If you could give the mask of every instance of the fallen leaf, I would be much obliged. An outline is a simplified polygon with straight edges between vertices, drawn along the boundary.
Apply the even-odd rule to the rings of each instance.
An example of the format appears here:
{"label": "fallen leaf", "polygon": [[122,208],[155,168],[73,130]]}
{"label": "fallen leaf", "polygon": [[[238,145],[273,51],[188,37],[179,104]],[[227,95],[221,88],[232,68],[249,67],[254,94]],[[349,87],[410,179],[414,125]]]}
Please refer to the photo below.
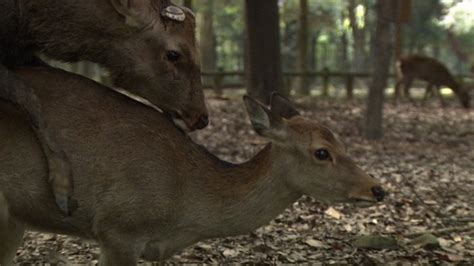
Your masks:
{"label": "fallen leaf", "polygon": [[362,236],[357,239],[352,243],[354,247],[360,248],[377,249],[397,249],[400,247],[397,240],[395,238],[387,236],[371,235],[364,235],[366,236]]}
{"label": "fallen leaf", "polygon": [[335,209],[331,207],[329,207],[324,213],[329,216],[333,218],[338,220],[342,218],[343,216],[343,214]]}
{"label": "fallen leaf", "polygon": [[225,249],[222,253],[224,257],[234,257],[238,255],[240,253],[237,250],[233,249]]}
{"label": "fallen leaf", "polygon": [[327,248],[327,245],[326,245],[322,242],[318,240],[314,239],[308,239],[304,242],[308,245],[315,248]]}
{"label": "fallen leaf", "polygon": [[453,254],[447,254],[448,259],[452,262],[456,262],[463,261],[464,259],[464,257],[459,255]]}

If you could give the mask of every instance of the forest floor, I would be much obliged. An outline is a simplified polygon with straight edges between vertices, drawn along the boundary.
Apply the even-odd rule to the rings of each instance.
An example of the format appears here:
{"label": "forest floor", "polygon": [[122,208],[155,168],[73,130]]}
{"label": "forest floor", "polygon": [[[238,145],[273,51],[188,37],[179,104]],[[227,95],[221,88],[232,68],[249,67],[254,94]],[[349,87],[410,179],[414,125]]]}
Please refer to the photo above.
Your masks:
{"label": "forest floor", "polygon": [[[304,116],[323,122],[341,136],[347,147],[350,155],[367,171],[379,179],[389,194],[383,202],[371,207],[361,208],[346,204],[322,204],[304,196],[269,224],[247,235],[204,241],[191,246],[168,261],[172,263],[296,263],[306,262],[382,264],[400,262],[415,264],[440,263],[474,263],[474,111],[462,110],[457,102],[451,101],[446,108],[440,108],[438,102],[434,100],[423,106],[405,103],[397,106],[387,104],[384,111],[385,135],[383,141],[367,141],[362,138],[359,129],[364,113],[364,103],[359,101],[345,102],[309,98],[297,100],[297,105]],[[227,100],[210,98],[208,102],[211,113],[211,126],[192,136],[220,158],[234,162],[242,162],[253,156],[264,144],[263,139],[255,135],[250,126],[239,96]],[[30,232],[25,237],[24,245],[18,252],[16,263],[49,263],[97,264],[99,252],[97,245],[66,236]],[[361,237],[365,235],[369,241],[361,245]]]}

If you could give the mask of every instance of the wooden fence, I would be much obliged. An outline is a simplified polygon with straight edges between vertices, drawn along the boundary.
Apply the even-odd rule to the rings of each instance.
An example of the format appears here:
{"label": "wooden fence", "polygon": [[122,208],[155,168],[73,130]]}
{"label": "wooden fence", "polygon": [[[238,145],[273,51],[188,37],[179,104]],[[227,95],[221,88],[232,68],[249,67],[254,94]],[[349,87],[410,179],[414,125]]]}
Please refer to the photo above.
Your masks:
{"label": "wooden fence", "polygon": [[[292,90],[292,81],[294,81],[296,77],[300,77],[309,79],[314,82],[320,79],[322,91],[322,95],[328,96],[331,80],[338,79],[342,79],[345,87],[347,98],[352,99],[355,86],[355,79],[369,79],[372,75],[367,72],[341,72],[325,70],[322,71],[315,71],[305,72],[289,71],[283,73],[284,79],[284,85],[288,90]],[[235,88],[245,88],[245,71],[204,71],[202,74],[204,82],[203,83],[204,87],[220,91],[224,88],[228,89]],[[472,75],[457,75],[458,78],[464,80],[470,79],[473,82],[474,78]],[[225,80],[228,76],[235,79],[237,77],[238,79],[230,82]],[[389,78],[394,79],[395,75],[391,74]]]}

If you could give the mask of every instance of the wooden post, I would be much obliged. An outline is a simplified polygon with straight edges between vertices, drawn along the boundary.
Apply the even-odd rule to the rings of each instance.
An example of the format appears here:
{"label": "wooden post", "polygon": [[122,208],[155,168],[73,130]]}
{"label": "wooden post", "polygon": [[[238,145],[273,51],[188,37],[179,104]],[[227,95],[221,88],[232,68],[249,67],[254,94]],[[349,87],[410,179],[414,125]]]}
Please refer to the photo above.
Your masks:
{"label": "wooden post", "polygon": [[347,73],[346,80],[346,84],[347,98],[350,100],[354,99],[353,98],[353,86],[354,78],[352,74],[353,73]]}
{"label": "wooden post", "polygon": [[322,96],[325,97],[327,97],[329,94],[329,77],[330,79],[329,73],[329,69],[326,67],[322,69],[323,75],[322,73],[323,89]]}

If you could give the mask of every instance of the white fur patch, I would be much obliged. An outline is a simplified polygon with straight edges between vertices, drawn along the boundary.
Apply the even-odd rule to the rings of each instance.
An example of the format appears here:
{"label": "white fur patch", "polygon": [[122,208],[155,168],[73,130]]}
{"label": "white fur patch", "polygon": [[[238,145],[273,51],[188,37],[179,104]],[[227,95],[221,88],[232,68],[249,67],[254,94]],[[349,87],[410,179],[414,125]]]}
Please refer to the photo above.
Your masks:
{"label": "white fur patch", "polygon": [[190,131],[189,130],[189,129],[183,120],[172,117],[174,118],[172,119],[174,124],[183,131],[186,132]]}
{"label": "white fur patch", "polygon": [[[143,104],[152,108],[161,113],[165,113],[160,108],[155,105],[154,105],[146,99],[131,93],[123,88],[119,88],[115,87],[117,88],[111,88],[115,91],[130,98],[131,99],[139,102]],[[183,120],[176,118],[173,117],[173,123],[179,128],[185,132],[189,132],[189,129]]]}
{"label": "white fur patch", "polygon": [[115,91],[132,99],[139,102],[156,110],[161,113],[163,113],[163,109],[162,111],[158,106],[154,105],[146,99],[137,95],[134,94],[122,88],[114,87],[116,88],[111,88]]}

